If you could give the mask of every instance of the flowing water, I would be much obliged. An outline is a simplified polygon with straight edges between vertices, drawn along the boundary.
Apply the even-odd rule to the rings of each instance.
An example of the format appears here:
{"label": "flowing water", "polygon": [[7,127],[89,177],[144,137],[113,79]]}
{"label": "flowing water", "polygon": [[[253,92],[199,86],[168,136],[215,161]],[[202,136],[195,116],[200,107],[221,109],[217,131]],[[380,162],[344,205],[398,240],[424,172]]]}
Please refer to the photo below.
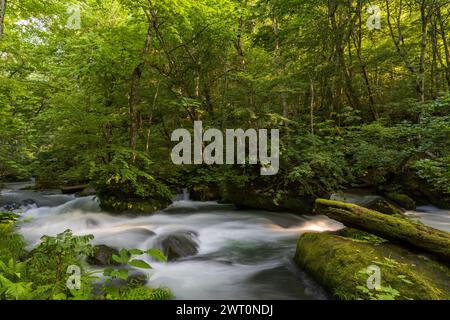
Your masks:
{"label": "flowing water", "polygon": [[[110,215],[101,211],[94,197],[77,198],[52,192],[37,192],[21,190],[19,184],[8,184],[0,196],[0,207],[9,202],[25,203],[20,210],[24,217],[30,217],[29,221],[21,224],[20,231],[31,248],[37,244],[42,235],[55,235],[69,228],[77,235],[91,234],[95,236],[94,244],[103,244],[117,248],[133,248],[146,249],[154,247],[155,241],[159,236],[175,233],[179,231],[192,231],[198,235],[199,250],[198,254],[174,262],[160,263],[149,261],[154,268],[148,272],[149,278],[148,285],[152,287],[169,287],[177,299],[328,299],[327,293],[293,263],[296,241],[301,233],[308,231],[318,232],[343,228],[341,224],[322,216],[299,216],[287,213],[274,213],[262,211],[236,211],[233,206],[218,204],[214,202],[194,202],[187,200],[177,200],[167,209],[152,215],[138,217]],[[435,222],[440,226],[444,223],[448,225],[450,213],[441,211],[442,221]],[[422,218],[425,224],[432,216],[424,212]],[[186,199],[186,194],[179,198]]]}

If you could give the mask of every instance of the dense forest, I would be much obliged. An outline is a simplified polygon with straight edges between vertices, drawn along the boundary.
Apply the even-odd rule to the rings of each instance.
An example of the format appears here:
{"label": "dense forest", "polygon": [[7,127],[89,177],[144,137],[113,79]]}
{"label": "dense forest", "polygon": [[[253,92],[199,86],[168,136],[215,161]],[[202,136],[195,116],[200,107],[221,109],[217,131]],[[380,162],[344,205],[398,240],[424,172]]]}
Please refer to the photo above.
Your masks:
{"label": "dense forest", "polygon": [[[329,199],[331,194],[360,188],[389,199],[401,207],[412,210],[420,205],[431,204],[446,209],[450,209],[450,3],[446,0],[195,0],[0,0],[0,183],[35,180],[36,190],[82,187],[95,193],[103,210],[114,213],[150,213],[167,207],[181,189],[186,188],[194,200],[234,203],[237,207],[311,214],[317,197]],[[194,121],[203,121],[203,129],[280,129],[280,162],[278,175],[260,176],[260,165],[175,165],[171,160],[172,132],[181,127],[193,132]],[[390,239],[385,231],[363,230]],[[64,239],[77,242],[69,234]],[[448,253],[437,253],[447,259]]]}

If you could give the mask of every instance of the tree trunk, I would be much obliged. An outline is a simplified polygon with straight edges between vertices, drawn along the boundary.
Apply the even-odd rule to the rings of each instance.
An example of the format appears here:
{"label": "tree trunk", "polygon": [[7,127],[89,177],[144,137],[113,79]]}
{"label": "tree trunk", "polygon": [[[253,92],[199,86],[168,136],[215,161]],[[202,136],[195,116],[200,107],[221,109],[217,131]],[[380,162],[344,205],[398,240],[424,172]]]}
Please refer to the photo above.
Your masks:
{"label": "tree trunk", "polygon": [[413,223],[405,219],[387,215],[352,204],[335,201],[321,199],[317,199],[316,202],[315,212],[319,214],[323,214],[342,223],[346,226],[368,232],[386,239],[406,244],[433,254],[446,262],[450,262],[450,233],[422,225]]}
{"label": "tree trunk", "polygon": [[389,0],[386,0],[386,17],[390,35],[394,43],[396,50],[398,54],[405,64],[408,70],[412,76],[415,82],[416,88],[416,92],[420,101],[422,98],[421,85],[417,71],[408,58],[402,47],[403,47],[404,43],[404,39],[402,31],[403,28],[401,24],[401,19],[403,8],[403,1],[401,0],[399,3],[399,10],[397,20],[397,37],[394,32],[394,28],[391,19],[391,12],[389,2]]}
{"label": "tree trunk", "polygon": [[[242,69],[245,69],[245,58],[244,53],[242,47],[242,35],[244,27],[244,21],[242,16],[240,16],[238,22],[238,33],[235,44],[235,47],[237,51],[237,53],[241,60],[241,65]],[[242,1],[243,0],[238,0],[239,4],[241,5]]]}
{"label": "tree trunk", "polygon": [[7,0],[0,0],[0,40],[3,35],[4,31],[4,21],[5,17]]}
{"label": "tree trunk", "polygon": [[445,30],[445,26],[441,13],[440,8],[439,7],[436,12],[436,16],[438,20],[439,24],[440,33],[442,40],[442,42],[444,49],[446,61],[446,71],[445,69],[448,88],[450,88],[450,51],[447,38],[447,34]]}
{"label": "tree trunk", "polygon": [[311,98],[310,103],[310,120],[311,134],[314,135],[314,106],[315,100],[314,83],[312,79],[311,78],[310,83]]}
{"label": "tree trunk", "polygon": [[427,10],[428,5],[427,0],[423,0],[420,5],[421,21],[421,29],[422,33],[421,40],[420,66],[419,68],[420,78],[420,93],[421,101],[424,102],[425,100],[425,58],[427,43],[427,37],[429,17],[431,10],[428,8]]}
{"label": "tree trunk", "polygon": [[358,22],[358,26],[357,39],[355,44],[357,56],[360,65],[368,95],[369,103],[372,116],[374,121],[378,119],[378,113],[375,107],[375,99],[374,101],[373,93],[368,74],[362,55],[362,2],[363,1],[359,0],[357,6]]}
{"label": "tree trunk", "polygon": [[148,16],[149,20],[149,25],[148,29],[147,36],[141,58],[141,61],[138,65],[134,70],[132,76],[132,81],[129,95],[128,102],[130,117],[130,147],[133,153],[132,160],[135,161],[136,157],[136,149],[138,132],[140,119],[138,106],[140,99],[139,92],[140,86],[140,82],[145,64],[144,60],[150,49],[151,43],[153,36],[153,29],[156,23],[156,10],[152,10],[151,15],[152,17]]}

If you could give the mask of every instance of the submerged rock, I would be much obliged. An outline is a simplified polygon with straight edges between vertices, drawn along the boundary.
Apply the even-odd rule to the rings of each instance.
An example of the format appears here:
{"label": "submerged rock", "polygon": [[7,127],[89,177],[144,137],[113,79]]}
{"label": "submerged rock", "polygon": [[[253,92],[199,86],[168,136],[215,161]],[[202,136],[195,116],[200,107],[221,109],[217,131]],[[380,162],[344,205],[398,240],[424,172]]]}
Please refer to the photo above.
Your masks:
{"label": "submerged rock", "polygon": [[99,266],[103,266],[120,265],[120,264],[113,260],[112,257],[114,255],[119,255],[119,251],[118,250],[105,245],[98,245],[96,246],[95,247],[95,254],[87,259],[87,262],[92,265]]}
{"label": "submerged rock", "polygon": [[155,241],[155,247],[161,250],[166,256],[169,261],[175,261],[181,258],[192,256],[198,253],[199,243],[198,245],[197,233],[193,231],[180,231],[173,233],[159,236]]}
{"label": "submerged rock", "polygon": [[96,220],[91,218],[89,218],[86,220],[86,224],[87,228],[93,228],[98,227],[100,223]]}
{"label": "submerged rock", "polygon": [[[336,298],[345,300],[364,299],[416,299],[420,300],[437,299],[450,299],[450,268],[428,256],[410,251],[387,242],[379,243],[373,243],[356,240],[326,233],[306,233],[299,237],[295,259],[298,266],[313,276],[317,281],[331,292]],[[381,276],[381,288],[377,290],[371,290],[367,288],[367,281],[373,273],[374,268],[380,268]]]}

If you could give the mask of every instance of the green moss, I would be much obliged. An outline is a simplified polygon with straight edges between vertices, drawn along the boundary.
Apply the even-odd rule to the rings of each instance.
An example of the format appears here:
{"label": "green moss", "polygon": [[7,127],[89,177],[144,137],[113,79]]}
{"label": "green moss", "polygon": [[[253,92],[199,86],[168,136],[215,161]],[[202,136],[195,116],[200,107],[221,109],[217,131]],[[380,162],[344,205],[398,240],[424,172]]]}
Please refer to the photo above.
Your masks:
{"label": "green moss", "polygon": [[231,188],[227,192],[227,198],[237,207],[241,209],[255,209],[278,212],[292,212],[298,214],[311,214],[314,206],[314,199],[310,197],[307,197],[290,194],[283,194],[278,197],[277,198],[273,192],[264,192],[247,189],[234,188],[231,192]]}
{"label": "green moss", "polygon": [[416,205],[415,201],[408,196],[404,194],[397,193],[391,192],[392,193],[387,193],[385,196],[389,199],[393,201],[402,207],[408,210],[414,210],[416,209]]}
{"label": "green moss", "polygon": [[310,273],[315,279],[329,290],[336,298],[349,300],[358,299],[370,299],[375,297],[372,292],[366,292],[361,288],[365,288],[368,275],[363,272],[371,265],[375,265],[381,268],[381,284],[383,288],[391,288],[398,291],[397,299],[450,299],[450,271],[448,267],[427,257],[413,253],[407,250],[388,243],[374,244],[350,239],[325,233],[308,233],[302,235],[298,242],[295,260],[300,267]]}
{"label": "green moss", "polygon": [[377,244],[382,243],[387,241],[387,240],[366,232],[351,228],[345,228],[333,233],[339,236],[352,239],[357,241],[368,242],[368,243]]}
{"label": "green moss", "polygon": [[149,200],[125,200],[110,196],[111,197],[103,197],[100,202],[100,207],[104,210],[113,213],[147,214],[151,214],[158,210],[165,209],[170,203],[167,201],[147,199]]}
{"label": "green moss", "polygon": [[315,212],[326,215],[331,218],[342,222],[345,226],[365,231],[388,240],[399,241],[403,243],[433,254],[446,262],[450,262],[450,233],[419,224],[404,218],[387,215],[352,204],[342,202],[323,199],[317,199]]}
{"label": "green moss", "polygon": [[379,199],[373,203],[367,208],[373,210],[386,214],[391,215],[395,215],[399,216],[402,215],[402,210],[392,203],[384,199]]}

